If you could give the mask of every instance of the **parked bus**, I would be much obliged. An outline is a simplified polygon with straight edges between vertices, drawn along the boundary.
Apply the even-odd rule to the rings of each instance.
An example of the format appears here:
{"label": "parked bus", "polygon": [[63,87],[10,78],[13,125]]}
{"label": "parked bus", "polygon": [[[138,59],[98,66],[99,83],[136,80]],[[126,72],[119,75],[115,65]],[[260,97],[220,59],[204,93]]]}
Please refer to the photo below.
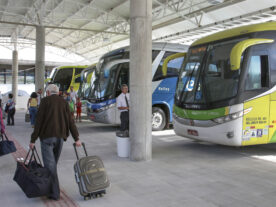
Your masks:
{"label": "parked bus", "polygon": [[[97,66],[97,73],[96,78],[92,85],[93,89],[90,91],[89,100],[87,111],[88,115],[92,121],[113,124],[120,124],[120,113],[116,106],[116,98],[121,92],[121,85],[126,83],[129,87],[129,47],[124,48],[118,49],[108,53],[101,57]],[[153,43],[152,48],[152,128],[154,130],[162,130],[172,121],[172,113],[173,99],[179,70],[183,61],[183,55],[175,58],[176,59],[171,59],[170,56],[180,53],[186,52],[189,47],[185,45],[164,43]],[[167,58],[171,60],[168,65],[166,76],[163,75],[162,68],[163,63]]]}
{"label": "parked bus", "polygon": [[241,146],[271,143],[276,142],[276,70],[276,22],[264,23],[240,27],[224,31],[205,37],[194,42],[191,46],[180,72],[175,96],[174,115],[174,129],[176,134],[198,140],[233,146]]}
{"label": "parked bus", "polygon": [[82,100],[86,100],[88,97],[91,87],[91,80],[92,82],[95,80],[92,80],[92,76],[96,69],[96,64],[93,64],[82,71],[80,75],[80,83],[78,93],[78,98],[79,96]]}
{"label": "parked bus", "polygon": [[78,92],[78,96],[81,100],[82,104],[82,113],[87,114],[87,101],[91,88],[92,88],[91,85],[93,82],[95,78],[92,78],[93,73],[95,77],[96,65],[97,64],[94,64],[90,66],[82,71],[80,75],[80,84]]}
{"label": "parked bus", "polygon": [[78,91],[80,83],[80,73],[88,66],[59,66],[61,67],[54,68],[51,73],[49,78],[45,80],[46,84],[50,82],[54,84],[58,85],[61,91],[69,91],[71,86],[73,86],[75,91]]}

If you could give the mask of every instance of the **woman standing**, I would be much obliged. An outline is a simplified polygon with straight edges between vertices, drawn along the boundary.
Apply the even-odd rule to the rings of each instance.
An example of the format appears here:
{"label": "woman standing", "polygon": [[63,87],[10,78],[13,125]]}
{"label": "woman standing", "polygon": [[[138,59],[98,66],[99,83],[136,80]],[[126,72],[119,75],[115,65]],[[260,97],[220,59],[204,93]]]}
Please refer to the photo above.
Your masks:
{"label": "woman standing", "polygon": [[5,127],[3,122],[2,113],[2,109],[0,106],[0,131],[2,135],[5,131]]}
{"label": "woman standing", "polygon": [[13,100],[13,95],[11,92],[9,95],[8,103],[7,101],[5,112],[6,111],[7,114],[8,112],[8,116],[7,125],[14,125],[14,120],[15,108],[15,104]]}
{"label": "woman standing", "polygon": [[[13,100],[13,94],[9,93],[11,94],[8,94],[8,98],[9,98],[7,103],[6,105],[5,112],[8,113],[7,125],[14,125],[14,120],[15,108],[15,104]],[[10,122],[11,120],[11,124]]]}
{"label": "woman standing", "polygon": [[34,128],[37,112],[38,101],[37,97],[37,93],[35,92],[33,92],[30,97],[28,101],[27,108],[29,109],[31,122],[32,128]]}

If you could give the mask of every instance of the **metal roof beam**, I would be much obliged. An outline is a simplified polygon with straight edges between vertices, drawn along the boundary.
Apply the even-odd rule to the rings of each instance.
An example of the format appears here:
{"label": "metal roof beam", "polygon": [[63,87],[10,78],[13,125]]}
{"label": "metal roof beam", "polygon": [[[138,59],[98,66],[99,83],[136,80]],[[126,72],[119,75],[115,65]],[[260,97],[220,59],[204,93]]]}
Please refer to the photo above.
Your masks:
{"label": "metal roof beam", "polygon": [[[154,39],[154,41],[167,41],[177,37],[178,36],[184,36],[191,33],[196,32],[199,34],[202,34],[204,30],[208,28],[208,29],[212,28],[212,33],[214,33],[221,30],[226,29],[233,27],[231,24],[232,22],[236,22],[237,24],[234,26],[239,26],[243,24],[244,24],[243,19],[254,21],[256,20],[256,17],[260,16],[263,14],[267,14],[275,16],[276,19],[276,13],[274,13],[275,7],[271,7],[266,9],[265,9],[249,13],[249,14],[239,16],[225,20],[217,22],[216,22],[206,25],[192,29],[187,30],[170,35]],[[183,41],[186,41],[186,38],[183,38]],[[196,40],[199,37],[195,37]],[[239,25],[236,25],[238,24],[239,22]]]}
{"label": "metal roof beam", "polygon": [[[44,17],[44,19],[48,17],[46,16],[48,16],[56,9],[61,5],[62,5],[62,2],[63,4],[65,0],[59,0],[61,1],[57,0],[53,0],[55,1],[52,1],[50,6],[53,8],[50,10],[49,9],[47,14],[46,10],[43,19]],[[24,34],[24,38],[28,37],[34,30],[33,28],[30,32],[25,35]],[[36,1],[40,1],[42,0],[38,0]],[[43,0],[41,1],[46,1],[44,0]],[[46,4],[45,5],[46,7]]]}
{"label": "metal roof beam", "polygon": [[[76,42],[69,46],[71,48],[75,48],[81,45],[82,41],[87,41],[95,39],[95,35],[101,35],[105,33],[106,33],[111,30],[111,31],[115,31],[115,32],[119,29],[117,28],[121,28],[124,30],[119,30],[125,32],[125,33],[127,32],[126,29],[127,28],[126,24],[129,25],[128,21],[124,21],[124,22],[111,26],[113,27],[107,28],[107,29],[100,32],[100,34],[98,33],[92,36],[92,37],[90,36],[77,42]],[[128,1],[129,0],[125,0],[119,4],[115,7],[114,6],[113,10],[118,7],[122,5]],[[100,18],[104,15],[99,16],[101,17],[97,17]],[[108,15],[108,14],[109,13],[105,14]]]}
{"label": "metal roof beam", "polygon": [[4,13],[6,13],[8,6],[9,8],[10,0],[6,0],[6,3],[4,7],[4,11],[2,11],[2,14],[0,20],[4,20],[3,17],[4,17]]}

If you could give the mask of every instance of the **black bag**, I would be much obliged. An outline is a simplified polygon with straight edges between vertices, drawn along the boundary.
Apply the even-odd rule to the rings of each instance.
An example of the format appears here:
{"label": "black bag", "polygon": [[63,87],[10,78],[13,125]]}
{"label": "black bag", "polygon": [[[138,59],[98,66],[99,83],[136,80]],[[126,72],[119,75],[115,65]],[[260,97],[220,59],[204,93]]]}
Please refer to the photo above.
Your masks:
{"label": "black bag", "polygon": [[27,111],[25,114],[25,122],[30,122],[30,114],[28,110]]}
{"label": "black bag", "polygon": [[[33,148],[35,149],[30,149],[24,161],[25,162],[21,162],[17,161],[17,166],[13,180],[19,185],[28,198],[31,198],[45,196],[49,196],[51,193],[53,179],[52,178],[50,171],[46,168],[42,166],[41,162],[35,147]],[[26,161],[31,151],[30,159],[27,165]]]}
{"label": "black bag", "polygon": [[14,142],[9,140],[5,133],[1,133],[0,150],[0,156],[2,156],[16,151],[16,146],[15,148]]}
{"label": "black bag", "polygon": [[7,103],[5,106],[5,111],[4,109],[5,113],[8,113],[9,107],[9,105]]}

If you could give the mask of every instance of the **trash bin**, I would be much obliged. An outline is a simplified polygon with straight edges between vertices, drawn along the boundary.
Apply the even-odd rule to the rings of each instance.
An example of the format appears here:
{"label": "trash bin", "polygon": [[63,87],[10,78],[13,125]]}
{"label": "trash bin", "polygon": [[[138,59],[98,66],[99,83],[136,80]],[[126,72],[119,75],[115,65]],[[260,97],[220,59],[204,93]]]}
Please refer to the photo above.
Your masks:
{"label": "trash bin", "polygon": [[129,137],[122,137],[116,136],[117,140],[117,155],[120,157],[129,157],[130,149],[130,142]]}

